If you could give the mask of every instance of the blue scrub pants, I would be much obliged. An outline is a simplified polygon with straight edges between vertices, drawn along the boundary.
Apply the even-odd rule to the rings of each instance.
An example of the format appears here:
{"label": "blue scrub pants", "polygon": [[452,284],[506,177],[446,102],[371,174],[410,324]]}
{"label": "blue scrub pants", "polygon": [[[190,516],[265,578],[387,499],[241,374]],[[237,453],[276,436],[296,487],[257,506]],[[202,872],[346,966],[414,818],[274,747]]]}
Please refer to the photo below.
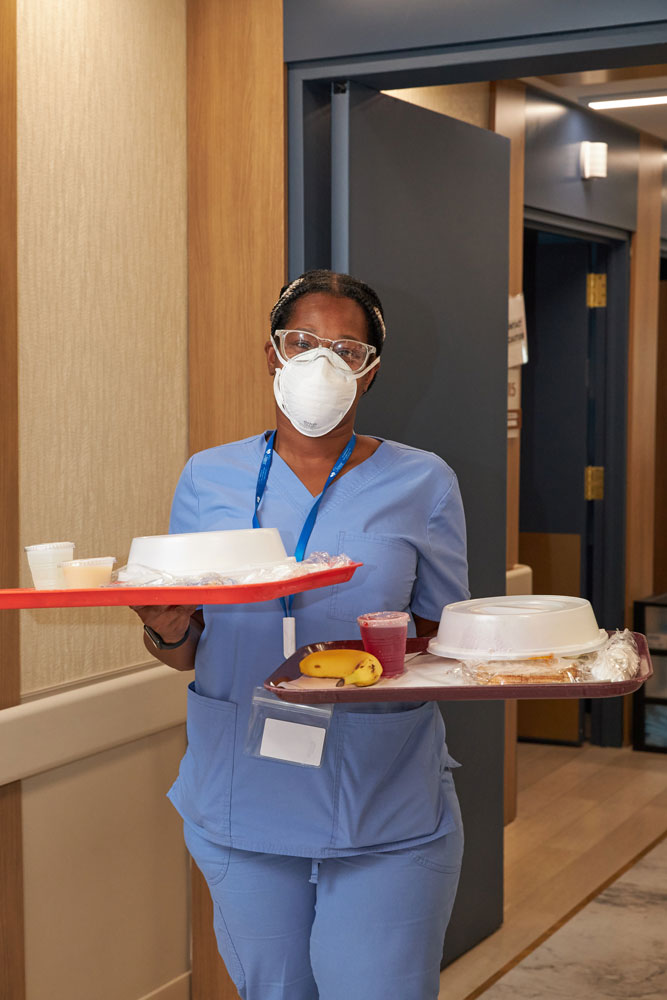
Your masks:
{"label": "blue scrub pants", "polygon": [[463,832],[451,775],[446,775],[450,785],[448,800],[457,820],[457,828],[446,836],[416,848],[321,860],[248,852],[212,844],[185,825],[186,844],[209,886],[213,902],[215,931],[221,956],[243,1000],[379,1000],[437,1000],[443,943],[458,884],[463,848]]}

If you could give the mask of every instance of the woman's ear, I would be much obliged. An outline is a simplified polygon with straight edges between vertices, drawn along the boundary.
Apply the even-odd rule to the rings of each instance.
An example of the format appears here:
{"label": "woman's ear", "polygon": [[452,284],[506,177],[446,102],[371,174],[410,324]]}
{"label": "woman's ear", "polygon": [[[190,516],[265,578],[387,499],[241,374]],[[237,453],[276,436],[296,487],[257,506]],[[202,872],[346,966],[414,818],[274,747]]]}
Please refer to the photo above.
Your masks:
{"label": "woman's ear", "polygon": [[273,343],[270,340],[265,343],[264,348],[267,361],[268,372],[270,376],[274,376],[276,368],[281,366]]}
{"label": "woman's ear", "polygon": [[362,394],[367,393],[375,380],[382,362],[378,360],[378,364],[364,376],[362,380],[364,385]]}

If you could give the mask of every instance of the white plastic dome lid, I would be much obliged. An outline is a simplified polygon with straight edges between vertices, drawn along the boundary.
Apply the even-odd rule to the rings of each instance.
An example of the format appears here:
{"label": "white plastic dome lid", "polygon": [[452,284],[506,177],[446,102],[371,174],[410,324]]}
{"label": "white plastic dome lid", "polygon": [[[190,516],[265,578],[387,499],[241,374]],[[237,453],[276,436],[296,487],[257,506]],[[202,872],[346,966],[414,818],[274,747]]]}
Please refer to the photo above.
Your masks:
{"label": "white plastic dome lid", "polygon": [[447,605],[443,610],[437,637],[429,644],[429,650],[437,655],[461,659],[521,659],[538,656],[559,655],[580,655],[597,650],[607,641],[607,633],[599,628],[589,601],[582,598],[557,595],[513,595],[477,599]]}
{"label": "white plastic dome lid", "polygon": [[267,567],[287,559],[287,555],[278,530],[274,528],[249,528],[135,537],[132,541],[127,562],[128,566],[137,565],[172,574],[196,575],[206,573],[227,573],[249,569]]}

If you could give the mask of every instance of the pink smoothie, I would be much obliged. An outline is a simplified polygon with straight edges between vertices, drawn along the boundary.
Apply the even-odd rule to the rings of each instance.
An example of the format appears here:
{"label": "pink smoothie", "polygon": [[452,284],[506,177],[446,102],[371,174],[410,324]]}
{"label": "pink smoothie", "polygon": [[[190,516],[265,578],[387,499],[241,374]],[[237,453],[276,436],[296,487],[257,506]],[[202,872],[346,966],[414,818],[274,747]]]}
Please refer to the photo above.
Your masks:
{"label": "pink smoothie", "polygon": [[399,676],[403,673],[406,647],[408,614],[403,612],[378,612],[360,616],[358,620],[364,648],[367,652],[377,657],[383,668],[383,677],[390,678]]}

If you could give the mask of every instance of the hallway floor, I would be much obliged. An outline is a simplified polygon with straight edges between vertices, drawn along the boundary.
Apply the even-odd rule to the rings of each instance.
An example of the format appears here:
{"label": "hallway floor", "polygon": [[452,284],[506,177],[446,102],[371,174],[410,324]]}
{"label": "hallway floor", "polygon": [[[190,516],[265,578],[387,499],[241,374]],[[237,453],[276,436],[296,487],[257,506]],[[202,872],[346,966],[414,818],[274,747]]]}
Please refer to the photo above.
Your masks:
{"label": "hallway floor", "polygon": [[663,840],[637,862],[482,995],[482,1000],[572,1000],[581,996],[591,1000],[663,1000],[667,995],[667,966],[665,962],[665,943],[667,939],[667,838]]}
{"label": "hallway floor", "polygon": [[505,829],[505,911],[503,927],[442,972],[440,1000],[475,1000],[561,926],[661,839],[667,829],[667,759],[664,755],[634,752],[629,748],[618,749],[587,746],[579,748],[522,744],[518,748],[518,818]]}

